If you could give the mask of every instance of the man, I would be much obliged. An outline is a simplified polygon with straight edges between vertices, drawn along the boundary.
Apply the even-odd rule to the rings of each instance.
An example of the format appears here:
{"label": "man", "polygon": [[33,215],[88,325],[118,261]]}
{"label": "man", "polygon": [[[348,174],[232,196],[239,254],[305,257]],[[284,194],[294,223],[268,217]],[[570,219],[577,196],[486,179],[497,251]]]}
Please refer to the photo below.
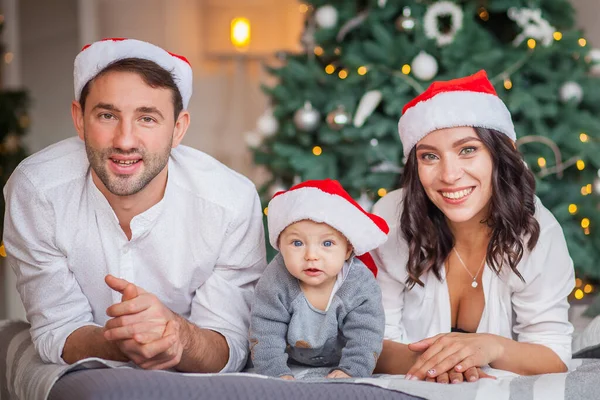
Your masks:
{"label": "man", "polygon": [[192,92],[192,70],[187,60],[148,43],[129,39],[107,39],[85,47],[74,60],[75,100],[70,108],[78,137],[67,139],[34,154],[19,165],[5,187],[6,209],[4,239],[9,261],[17,276],[17,287],[27,313],[35,346],[44,362],[71,363],[90,357],[133,362],[144,369],[174,369],[191,372],[239,371],[246,361],[249,307],[255,283],[266,266],[261,208],[254,184],[202,152],[180,145],[189,125],[190,115],[186,109]]}

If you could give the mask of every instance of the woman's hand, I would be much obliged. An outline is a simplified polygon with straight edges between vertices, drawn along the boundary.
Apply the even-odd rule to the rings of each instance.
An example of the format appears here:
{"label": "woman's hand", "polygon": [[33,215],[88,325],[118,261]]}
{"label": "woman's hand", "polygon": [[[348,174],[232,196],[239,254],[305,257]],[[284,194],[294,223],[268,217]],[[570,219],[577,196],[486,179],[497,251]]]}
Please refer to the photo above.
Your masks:
{"label": "woman's hand", "polygon": [[434,382],[448,384],[455,384],[465,382],[474,382],[482,378],[487,378],[496,379],[496,377],[489,375],[482,370],[478,367],[472,367],[463,373],[457,372],[455,370],[451,370],[443,373],[439,375],[435,378],[426,377],[426,382]]}
{"label": "woman's hand", "polygon": [[[448,333],[434,336],[409,345],[410,350],[422,353],[406,375],[406,379],[423,380],[429,378],[436,378],[445,373],[452,371],[463,374],[466,380],[473,381],[483,377],[490,377],[487,375],[471,368],[480,367],[488,364],[502,356],[504,350],[502,345],[495,335],[487,334]],[[456,376],[448,376],[448,380],[452,382]]]}

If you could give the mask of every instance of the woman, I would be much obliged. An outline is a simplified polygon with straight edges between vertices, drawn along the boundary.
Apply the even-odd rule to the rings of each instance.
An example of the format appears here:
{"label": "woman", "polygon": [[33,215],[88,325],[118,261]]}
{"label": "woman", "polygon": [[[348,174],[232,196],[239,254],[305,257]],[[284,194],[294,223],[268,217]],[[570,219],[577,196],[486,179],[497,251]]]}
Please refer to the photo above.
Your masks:
{"label": "woman", "polygon": [[386,320],[386,341],[375,372],[403,374],[409,379],[454,383],[488,377],[479,367],[484,365],[525,375],[566,371],[566,364],[571,356],[572,325],[568,321],[568,296],[574,286],[574,271],[561,228],[553,216],[534,195],[535,181],[515,147],[515,132],[509,111],[497,95],[483,70],[472,76],[445,82],[435,82],[422,94],[406,105],[399,123],[400,136],[407,159],[403,176],[402,189],[392,192],[378,202],[373,211],[387,220],[391,230],[388,241],[373,254],[380,269],[378,280],[382,289]]}

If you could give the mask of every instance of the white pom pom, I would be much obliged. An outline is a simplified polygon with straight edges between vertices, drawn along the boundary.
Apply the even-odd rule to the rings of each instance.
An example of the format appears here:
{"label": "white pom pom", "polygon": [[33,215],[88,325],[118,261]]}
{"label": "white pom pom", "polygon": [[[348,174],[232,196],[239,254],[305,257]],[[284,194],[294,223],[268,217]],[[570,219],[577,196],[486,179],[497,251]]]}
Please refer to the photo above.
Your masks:
{"label": "white pom pom", "polygon": [[337,25],[338,15],[338,11],[334,6],[330,5],[327,5],[320,7],[316,10],[315,15],[315,20],[318,26],[327,29],[332,28]]}
{"label": "white pom pom", "polygon": [[596,76],[600,76],[600,49],[595,48],[589,51],[588,56],[591,64],[590,73]]}
{"label": "white pom pom", "polygon": [[423,51],[421,51],[414,59],[411,64],[411,68],[415,76],[419,79],[424,81],[428,81],[434,78],[438,71],[438,64],[435,58],[429,54]]}

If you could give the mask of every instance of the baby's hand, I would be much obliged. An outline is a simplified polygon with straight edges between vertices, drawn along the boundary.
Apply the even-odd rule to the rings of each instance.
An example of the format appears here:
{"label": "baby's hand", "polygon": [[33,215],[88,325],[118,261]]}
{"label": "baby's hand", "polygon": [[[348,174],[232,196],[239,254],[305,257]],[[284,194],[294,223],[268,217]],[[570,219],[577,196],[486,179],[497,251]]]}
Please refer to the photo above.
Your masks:
{"label": "baby's hand", "polygon": [[295,378],[291,375],[284,375],[279,377],[282,379],[287,380],[295,380]]}
{"label": "baby's hand", "polygon": [[335,370],[333,371],[327,375],[327,378],[351,378],[351,376],[340,370]]}

